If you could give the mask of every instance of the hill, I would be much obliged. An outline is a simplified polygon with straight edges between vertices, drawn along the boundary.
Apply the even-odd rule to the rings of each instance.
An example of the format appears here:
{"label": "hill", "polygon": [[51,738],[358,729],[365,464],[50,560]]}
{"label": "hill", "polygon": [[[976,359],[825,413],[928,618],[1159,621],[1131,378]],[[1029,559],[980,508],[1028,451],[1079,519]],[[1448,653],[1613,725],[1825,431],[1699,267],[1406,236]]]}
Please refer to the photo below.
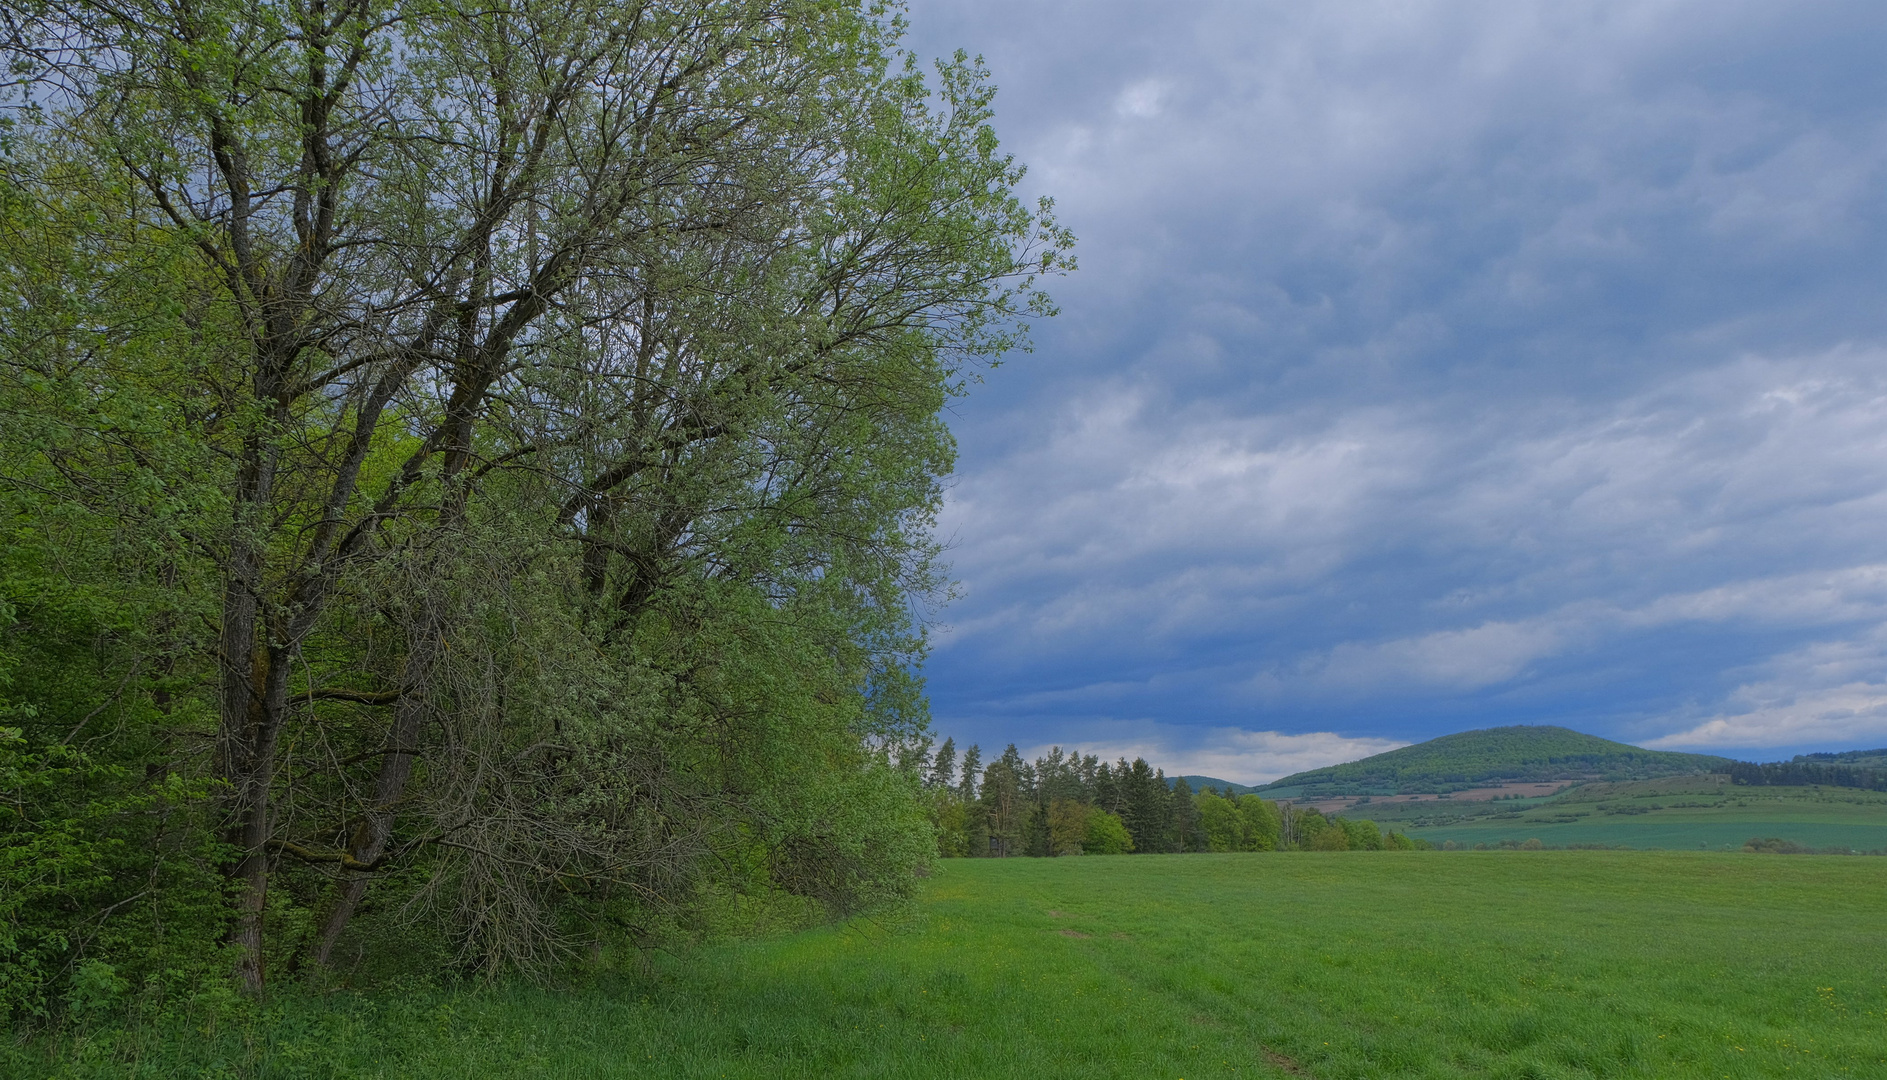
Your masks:
{"label": "hill", "polygon": [[1192,791],[1197,792],[1208,787],[1220,792],[1229,787],[1236,795],[1254,793],[1260,789],[1253,786],[1240,784],[1212,777],[1197,775],[1187,775],[1180,777],[1168,777],[1169,787],[1174,786],[1176,781],[1182,779],[1186,781]]}
{"label": "hill", "polygon": [[1791,762],[1800,764],[1817,764],[1842,765],[1862,768],[1887,769],[1887,748],[1838,752],[1813,753],[1795,756]]}
{"label": "hill", "polygon": [[1501,781],[1528,782],[1579,779],[1632,780],[1706,772],[1729,765],[1729,758],[1649,750],[1554,726],[1512,726],[1457,733],[1348,763],[1291,775],[1256,790],[1269,797],[1308,797],[1453,792]]}

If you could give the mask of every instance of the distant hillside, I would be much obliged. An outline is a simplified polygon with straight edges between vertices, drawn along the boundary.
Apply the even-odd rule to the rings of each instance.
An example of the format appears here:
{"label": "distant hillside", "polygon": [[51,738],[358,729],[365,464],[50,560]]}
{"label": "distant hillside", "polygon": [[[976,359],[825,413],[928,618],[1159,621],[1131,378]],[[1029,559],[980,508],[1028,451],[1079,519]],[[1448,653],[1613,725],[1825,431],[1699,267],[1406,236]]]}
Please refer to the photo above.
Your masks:
{"label": "distant hillside", "polygon": [[1270,797],[1328,796],[1350,794],[1442,793],[1482,786],[1495,781],[1538,782],[1594,776],[1609,780],[1643,779],[1702,772],[1727,766],[1730,759],[1715,756],[1653,751],[1553,726],[1510,726],[1453,734],[1341,765],[1291,775],[1256,790]]}
{"label": "distant hillside", "polygon": [[1197,792],[1206,786],[1222,792],[1228,786],[1237,794],[1246,794],[1256,792],[1258,788],[1211,777],[1196,775],[1188,775],[1181,777],[1169,777],[1168,782],[1170,788],[1179,779],[1184,779],[1193,791]]}
{"label": "distant hillside", "polygon": [[1843,765],[1865,768],[1887,769],[1887,748],[1839,752],[1812,753],[1803,755],[1798,755],[1792,760],[1796,763],[1809,763]]}

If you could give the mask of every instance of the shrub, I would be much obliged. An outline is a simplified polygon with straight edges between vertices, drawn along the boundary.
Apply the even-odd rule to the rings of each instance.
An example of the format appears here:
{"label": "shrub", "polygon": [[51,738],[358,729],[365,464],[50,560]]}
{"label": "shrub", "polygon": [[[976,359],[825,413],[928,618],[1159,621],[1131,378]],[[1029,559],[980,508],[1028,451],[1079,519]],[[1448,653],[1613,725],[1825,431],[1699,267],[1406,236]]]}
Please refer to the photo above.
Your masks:
{"label": "shrub", "polygon": [[1087,832],[1083,845],[1084,852],[1088,854],[1124,854],[1134,850],[1133,840],[1124,822],[1119,816],[1103,810],[1095,809],[1088,815]]}
{"label": "shrub", "polygon": [[194,990],[217,960],[225,913],[222,876],[215,871],[223,851],[201,820],[211,785],[170,776],[146,781],[122,766],[101,763],[87,753],[62,745],[31,746],[18,729],[0,728],[0,917],[0,1013],[17,1018],[48,1018],[61,1002],[79,1012],[96,1011],[138,984],[155,997],[169,990]]}

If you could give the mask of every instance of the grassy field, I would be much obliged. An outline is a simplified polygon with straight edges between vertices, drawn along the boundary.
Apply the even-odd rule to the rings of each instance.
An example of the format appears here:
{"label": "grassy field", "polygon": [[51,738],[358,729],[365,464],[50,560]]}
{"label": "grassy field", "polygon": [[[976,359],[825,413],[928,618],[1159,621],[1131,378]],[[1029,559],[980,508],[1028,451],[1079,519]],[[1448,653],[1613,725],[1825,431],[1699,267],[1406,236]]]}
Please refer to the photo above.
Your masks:
{"label": "grassy field", "polygon": [[68,1076],[481,1077],[1143,1077],[1490,1078],[1887,1076],[1887,859],[1668,852],[1401,853],[1397,852],[948,861],[940,866],[916,909],[895,925],[867,923],[663,958],[649,976],[560,993],[515,989],[470,993],[436,989],[278,1001],[267,1024],[149,1028],[67,1045],[52,1066],[39,1050],[16,1051],[11,1067]]}
{"label": "grassy field", "polygon": [[1346,816],[1371,818],[1439,845],[1451,839],[1464,846],[1537,837],[1546,845],[1597,844],[1676,849],[1739,849],[1750,837],[1777,837],[1816,849],[1838,847],[1866,852],[1887,850],[1887,793],[1837,788],[1734,786],[1719,777],[1703,776],[1625,783],[1584,785],[1551,798],[1456,804],[1441,802],[1363,804],[1346,811]]}

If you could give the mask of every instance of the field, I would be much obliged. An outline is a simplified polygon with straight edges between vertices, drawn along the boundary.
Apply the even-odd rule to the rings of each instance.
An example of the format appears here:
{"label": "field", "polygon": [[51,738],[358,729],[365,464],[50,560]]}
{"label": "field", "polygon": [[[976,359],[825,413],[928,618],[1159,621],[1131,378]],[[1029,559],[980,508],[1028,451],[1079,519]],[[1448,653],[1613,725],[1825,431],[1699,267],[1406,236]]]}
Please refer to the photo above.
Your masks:
{"label": "field", "polygon": [[1887,793],[1839,788],[1737,786],[1714,775],[1623,783],[1582,785],[1554,797],[1463,804],[1442,802],[1364,804],[1345,810],[1346,816],[1371,818],[1439,845],[1452,840],[1463,846],[1535,838],[1552,847],[1578,844],[1677,849],[1738,849],[1751,837],[1776,837],[1816,849],[1835,847],[1865,852],[1887,850]]}
{"label": "field", "polygon": [[[915,907],[899,921],[849,926],[659,958],[649,974],[570,991],[425,989],[276,1001],[265,1024],[147,1028],[64,1045],[59,1076],[476,1077],[1141,1077],[1490,1078],[1887,1076],[1887,859],[1700,852],[1568,852],[1259,854],[945,861]],[[47,1070],[46,1057],[17,1050],[12,1068]]]}

